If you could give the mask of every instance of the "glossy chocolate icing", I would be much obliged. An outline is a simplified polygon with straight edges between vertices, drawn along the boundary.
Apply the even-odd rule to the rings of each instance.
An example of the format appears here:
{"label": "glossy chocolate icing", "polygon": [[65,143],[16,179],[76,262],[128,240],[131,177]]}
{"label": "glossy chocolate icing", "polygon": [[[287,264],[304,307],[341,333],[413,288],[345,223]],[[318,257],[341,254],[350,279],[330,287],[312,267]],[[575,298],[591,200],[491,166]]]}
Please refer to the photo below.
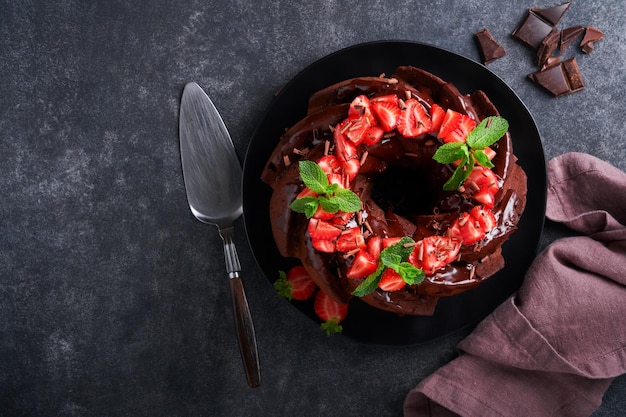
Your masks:
{"label": "glossy chocolate icing", "polygon": [[[273,188],[270,204],[270,214],[275,242],[282,256],[299,259],[320,287],[339,302],[346,303],[352,298],[351,293],[362,281],[346,278],[345,272],[352,260],[340,253],[320,253],[313,248],[308,234],[306,217],[290,210],[289,205],[303,188],[296,161],[301,159],[316,160],[324,154],[327,141],[332,141],[331,127],[347,117],[348,104],[357,96],[363,94],[370,97],[394,93],[401,97],[416,97],[428,110],[433,103],[468,115],[478,121],[490,115],[498,115],[497,110],[481,90],[465,96],[453,85],[426,71],[413,67],[398,67],[392,77],[365,77],[346,80],[319,91],[311,96],[307,115],[282,135],[262,174],[262,180]],[[441,141],[427,134],[411,140],[392,133],[377,144],[367,148],[368,153],[357,176],[351,183],[351,189],[362,198],[365,217],[374,234],[383,237],[412,236],[416,241],[426,236],[444,233],[457,213],[471,208],[471,202],[459,192],[442,191],[442,186],[452,172],[452,167],[435,162],[432,157]],[[500,248],[516,227],[525,205],[526,175],[516,162],[508,132],[495,145],[494,171],[501,182],[494,209],[498,226],[476,245],[462,248],[459,260],[425,279],[423,283],[394,292],[386,292],[379,289],[361,299],[372,306],[399,314],[432,315],[438,298],[456,294],[475,287],[504,266]],[[409,184],[421,195],[426,195],[428,204],[402,210],[392,201],[378,195],[377,183],[396,171],[413,179]]]}

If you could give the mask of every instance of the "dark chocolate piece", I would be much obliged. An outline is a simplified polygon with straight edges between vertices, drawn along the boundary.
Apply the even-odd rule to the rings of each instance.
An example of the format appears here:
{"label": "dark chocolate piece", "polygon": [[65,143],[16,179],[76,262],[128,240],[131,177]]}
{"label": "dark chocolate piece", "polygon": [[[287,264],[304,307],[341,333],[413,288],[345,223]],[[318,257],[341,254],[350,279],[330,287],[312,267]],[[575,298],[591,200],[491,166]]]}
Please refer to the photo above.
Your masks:
{"label": "dark chocolate piece", "polygon": [[582,26],[578,25],[576,26],[570,27],[562,30],[561,33],[560,47],[559,56],[562,56],[567,49],[573,41],[577,38],[583,33],[584,29]]}
{"label": "dark chocolate piece", "polygon": [[475,37],[481,57],[483,64],[486,65],[496,59],[503,57],[506,53],[506,52],[502,45],[495,40],[490,32],[487,28],[485,28],[475,34]]}
{"label": "dark chocolate piece", "polygon": [[542,41],[553,29],[553,25],[548,23],[536,14],[529,10],[520,24],[511,35],[521,42],[530,46],[536,49]]}
{"label": "dark chocolate piece", "polygon": [[554,52],[557,48],[561,37],[557,28],[553,28],[551,32],[543,39],[539,46],[537,50],[536,62],[537,66],[541,67],[546,64],[547,59],[552,56]]}
{"label": "dark chocolate piece", "polygon": [[555,96],[560,96],[580,91],[585,87],[575,58],[572,58],[528,75],[532,81],[541,86]]}
{"label": "dark chocolate piece", "polygon": [[594,48],[594,42],[596,42],[604,39],[603,32],[596,28],[592,27],[586,27],[585,30],[585,34],[582,39],[580,43],[581,48],[584,53],[588,54],[592,52]]}
{"label": "dark chocolate piece", "polygon": [[556,26],[564,14],[570,6],[572,2],[568,2],[559,5],[543,9],[531,8],[530,10],[550,24]]}

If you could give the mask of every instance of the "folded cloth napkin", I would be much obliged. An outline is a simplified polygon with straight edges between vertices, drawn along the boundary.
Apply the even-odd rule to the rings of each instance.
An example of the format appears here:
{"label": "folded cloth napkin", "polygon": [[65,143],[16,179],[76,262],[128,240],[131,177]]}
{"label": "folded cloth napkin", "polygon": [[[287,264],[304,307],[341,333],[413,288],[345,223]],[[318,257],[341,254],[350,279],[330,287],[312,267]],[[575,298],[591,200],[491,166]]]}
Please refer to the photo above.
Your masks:
{"label": "folded cloth napkin", "polygon": [[424,380],[406,396],[404,407],[405,417],[428,416],[575,416],[589,416],[600,404],[604,393],[614,377],[626,373],[626,174],[605,162],[587,154],[569,153],[548,161],[548,195],[546,217],[574,229],[578,235],[556,240],[539,255],[528,270],[521,288],[478,325],[476,329],[458,345],[459,356]]}

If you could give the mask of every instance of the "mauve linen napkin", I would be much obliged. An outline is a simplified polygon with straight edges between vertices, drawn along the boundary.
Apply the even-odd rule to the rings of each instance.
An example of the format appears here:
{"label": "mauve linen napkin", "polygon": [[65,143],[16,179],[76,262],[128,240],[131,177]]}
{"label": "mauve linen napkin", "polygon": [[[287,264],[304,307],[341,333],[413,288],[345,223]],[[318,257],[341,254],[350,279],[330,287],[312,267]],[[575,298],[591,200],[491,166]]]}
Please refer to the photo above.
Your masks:
{"label": "mauve linen napkin", "polygon": [[459,356],[424,380],[406,396],[404,407],[405,417],[430,416],[568,416],[588,416],[600,405],[603,395],[614,377],[626,373],[626,174],[605,162],[587,154],[569,153],[548,161],[548,195],[546,217],[563,224],[580,234],[555,241],[538,256],[529,269],[520,290],[480,323],[474,331],[458,344]]}

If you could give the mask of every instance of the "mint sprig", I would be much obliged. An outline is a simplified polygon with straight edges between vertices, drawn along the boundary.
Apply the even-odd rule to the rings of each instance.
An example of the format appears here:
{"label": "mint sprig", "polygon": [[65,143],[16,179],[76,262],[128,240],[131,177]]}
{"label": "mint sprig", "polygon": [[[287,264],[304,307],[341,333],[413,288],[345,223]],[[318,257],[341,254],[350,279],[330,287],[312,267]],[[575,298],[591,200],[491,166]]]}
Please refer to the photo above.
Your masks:
{"label": "mint sprig", "polygon": [[312,161],[299,161],[299,168],[300,175],[306,187],[318,195],[316,196],[307,196],[294,200],[290,205],[291,210],[300,213],[304,213],[307,218],[311,218],[320,206],[326,212],[331,213],[335,213],[339,211],[346,212],[354,212],[359,211],[362,207],[362,203],[359,197],[355,193],[350,190],[339,187],[337,184],[330,184],[327,175],[318,164]]}
{"label": "mint sprig", "polygon": [[507,131],[510,124],[503,118],[499,116],[491,116],[482,120],[468,135],[465,142],[452,142],[444,144],[438,148],[433,157],[434,160],[443,164],[449,164],[460,160],[459,164],[452,175],[443,186],[444,190],[452,191],[457,189],[470,175],[476,163],[490,169],[495,167],[484,152],[484,149],[498,141]]}
{"label": "mint sprig", "polygon": [[384,249],[380,253],[378,266],[375,272],[366,278],[351,294],[360,297],[371,293],[376,290],[381,279],[385,268],[390,268],[397,272],[408,285],[415,285],[421,283],[424,279],[425,275],[423,270],[414,266],[407,261],[414,248],[413,244],[414,240],[408,237],[403,237],[399,242]]}

